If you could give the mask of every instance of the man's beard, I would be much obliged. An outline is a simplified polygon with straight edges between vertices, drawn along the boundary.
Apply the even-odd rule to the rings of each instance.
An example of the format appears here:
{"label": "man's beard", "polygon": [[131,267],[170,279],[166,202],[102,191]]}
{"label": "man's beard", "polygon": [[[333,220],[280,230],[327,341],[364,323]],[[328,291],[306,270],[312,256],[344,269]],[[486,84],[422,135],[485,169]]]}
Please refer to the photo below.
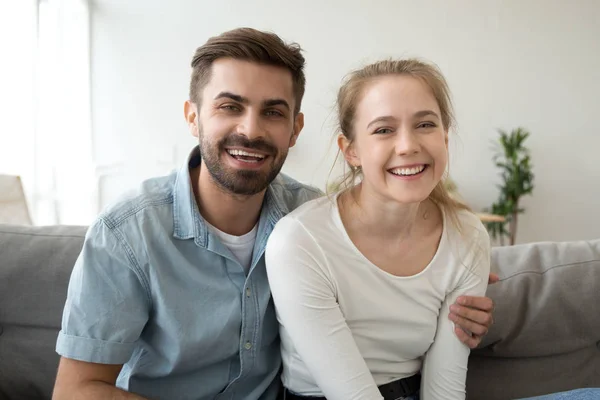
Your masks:
{"label": "man's beard", "polygon": [[[222,188],[234,194],[249,196],[262,192],[276,177],[279,173],[287,156],[287,149],[281,152],[273,145],[261,138],[250,141],[246,136],[233,134],[226,137],[221,140],[216,144],[209,141],[204,135],[200,127],[199,132],[199,146],[202,159],[213,180]],[[270,165],[269,171],[234,169],[228,165],[219,157],[228,157],[231,155],[226,154],[225,147],[232,147],[234,146],[257,150],[267,153],[269,157],[267,161]]]}

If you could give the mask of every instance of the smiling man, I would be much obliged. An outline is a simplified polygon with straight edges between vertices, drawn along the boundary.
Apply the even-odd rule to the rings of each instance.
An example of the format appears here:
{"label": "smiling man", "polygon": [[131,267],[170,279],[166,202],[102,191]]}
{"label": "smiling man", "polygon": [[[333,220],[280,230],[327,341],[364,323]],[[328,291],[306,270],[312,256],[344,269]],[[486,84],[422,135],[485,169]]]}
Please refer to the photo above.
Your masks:
{"label": "smiling man", "polygon": [[[144,181],[140,189],[104,211],[88,231],[84,245],[72,274],[56,349],[61,358],[54,395],[55,399],[83,398],[88,399],[275,399],[279,389],[280,353],[278,327],[265,271],[264,248],[275,223],[296,207],[320,195],[319,191],[279,174],[290,147],[295,144],[305,121],[300,109],[305,86],[304,59],[298,46],[285,44],[277,35],[249,29],[236,29],[210,39],[193,55],[190,97],[184,107],[186,122],[199,143],[180,170],[169,176]],[[467,298],[472,307],[460,307],[457,324],[474,333],[484,333],[490,322],[491,299]],[[459,336],[473,348],[481,338],[458,331]]]}

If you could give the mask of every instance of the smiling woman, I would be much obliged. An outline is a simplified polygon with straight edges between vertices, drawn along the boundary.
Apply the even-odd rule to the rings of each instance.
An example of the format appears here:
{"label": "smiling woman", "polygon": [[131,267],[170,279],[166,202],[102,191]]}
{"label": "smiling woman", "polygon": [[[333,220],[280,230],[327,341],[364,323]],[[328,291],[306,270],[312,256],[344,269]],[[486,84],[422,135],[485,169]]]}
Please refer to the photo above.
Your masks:
{"label": "smiling woman", "polygon": [[329,400],[390,399],[464,400],[469,348],[455,335],[456,329],[447,317],[459,296],[484,296],[490,269],[490,246],[488,234],[479,219],[462,204],[450,197],[443,182],[448,160],[448,135],[454,119],[446,80],[435,67],[417,60],[388,60],[369,65],[351,74],[338,92],[339,148],[351,170],[346,179],[347,187],[331,196],[309,202],[281,219],[269,239],[266,252],[267,271],[280,326],[283,366],[282,377],[288,399],[325,399]]}
{"label": "smiling woman", "polygon": [[[397,177],[408,181],[413,176],[417,177],[431,171],[429,167],[435,167],[436,184],[431,190],[431,199],[437,203],[446,206],[450,221],[459,226],[459,222],[456,216],[457,211],[469,209],[466,205],[459,200],[452,197],[446,187],[448,155],[448,137],[455,124],[452,103],[447,82],[439,70],[433,66],[415,59],[397,61],[387,60],[372,64],[356,72],[340,90],[338,95],[339,115],[339,133],[338,142],[341,155],[344,148],[355,151],[351,145],[356,139],[354,131],[355,125],[359,123],[356,106],[356,100],[362,93],[369,82],[371,87],[366,96],[371,96],[377,106],[378,114],[361,122],[372,135],[385,135],[385,139],[378,139],[378,143],[387,146],[384,141],[392,140],[407,123],[413,124],[410,130],[425,138],[411,141],[411,135],[402,135],[403,139],[410,142],[399,145],[420,146],[424,140],[436,147],[435,151],[439,158],[436,165],[429,162],[393,166],[386,169]],[[390,110],[392,103],[384,95],[386,91],[385,85],[397,86],[396,100],[425,93],[434,99],[433,108],[423,103],[423,109],[411,110],[412,115],[403,121],[392,114],[381,110]],[[336,183],[332,187],[348,189],[361,180],[365,174],[365,169],[360,163],[354,166],[351,158],[345,157],[350,170]],[[401,87],[400,80],[408,81],[406,87]],[[367,156],[372,153],[375,148],[369,148]],[[443,134],[443,141],[435,140],[440,138]],[[413,147],[407,151],[414,151]]]}

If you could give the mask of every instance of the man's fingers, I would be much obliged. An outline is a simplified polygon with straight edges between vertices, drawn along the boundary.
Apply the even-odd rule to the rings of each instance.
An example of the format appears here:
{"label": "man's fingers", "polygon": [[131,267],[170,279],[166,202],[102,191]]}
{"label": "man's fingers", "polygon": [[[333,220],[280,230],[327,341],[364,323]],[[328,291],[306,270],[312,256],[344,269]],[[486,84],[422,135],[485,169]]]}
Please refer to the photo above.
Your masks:
{"label": "man's fingers", "polygon": [[499,279],[500,279],[498,275],[494,273],[490,273],[488,281],[488,284],[493,284],[499,281]]}
{"label": "man's fingers", "polygon": [[468,319],[454,313],[451,313],[449,316],[450,320],[454,322],[457,325],[464,330],[474,333],[475,335],[482,336],[486,334],[488,330],[487,325],[480,324],[472,321],[473,320]]}
{"label": "man's fingers", "polygon": [[457,303],[450,306],[450,312],[449,319],[455,323],[455,332],[461,341],[471,348],[477,347],[493,322],[492,311],[494,307],[493,301],[487,297],[462,296],[458,298]]}
{"label": "man's fingers", "polygon": [[457,301],[460,305],[470,308],[472,308],[488,312],[492,311],[494,306],[493,302],[490,298],[486,297],[462,296],[460,296]]}
{"label": "man's fingers", "polygon": [[458,306],[454,304],[450,306],[451,313],[458,315],[464,319],[469,320],[475,323],[475,324],[482,325],[487,328],[491,326],[493,322],[493,318],[491,313],[489,312]]}
{"label": "man's fingers", "polygon": [[457,325],[454,330],[456,335],[462,343],[466,344],[469,348],[474,349],[479,345],[481,341],[481,337],[477,336],[472,336],[468,334],[459,327]]}

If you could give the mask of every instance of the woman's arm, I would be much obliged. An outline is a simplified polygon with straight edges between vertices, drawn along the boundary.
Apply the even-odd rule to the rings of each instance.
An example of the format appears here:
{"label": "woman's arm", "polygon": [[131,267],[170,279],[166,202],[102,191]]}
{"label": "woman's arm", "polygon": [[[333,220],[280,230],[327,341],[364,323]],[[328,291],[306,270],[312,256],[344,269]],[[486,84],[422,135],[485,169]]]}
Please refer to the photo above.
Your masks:
{"label": "woman's arm", "polygon": [[266,263],[268,276],[281,330],[286,332],[291,339],[296,350],[324,395],[330,400],[378,400],[382,397],[358,348],[337,302],[335,283],[331,280],[321,248],[313,238],[299,222],[290,218],[283,218],[270,236],[266,251]]}
{"label": "woman's arm", "polygon": [[490,268],[490,245],[488,233],[483,231],[474,242],[474,256],[470,258],[469,265],[460,268],[466,268],[465,275],[458,287],[446,296],[439,314],[437,330],[433,343],[425,356],[422,372],[421,398],[425,400],[463,400],[466,396],[465,390],[468,359],[470,352],[469,347],[460,340],[455,333],[453,323],[448,319],[449,307],[456,301],[459,296],[483,296],[487,287]]}

